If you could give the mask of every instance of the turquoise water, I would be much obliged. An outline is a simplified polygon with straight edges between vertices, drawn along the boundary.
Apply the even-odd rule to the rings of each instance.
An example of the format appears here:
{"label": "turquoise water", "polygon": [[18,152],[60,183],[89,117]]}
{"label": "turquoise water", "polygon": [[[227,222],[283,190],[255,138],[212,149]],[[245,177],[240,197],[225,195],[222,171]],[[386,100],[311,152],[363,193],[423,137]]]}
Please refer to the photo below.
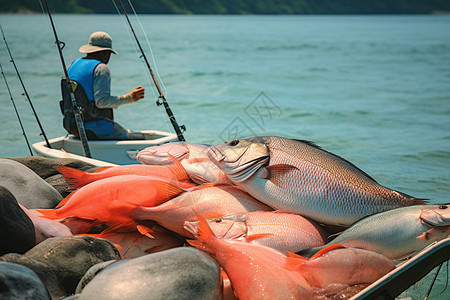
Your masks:
{"label": "turquoise water", "polygon": [[[254,135],[275,135],[312,140],[326,149],[351,161],[384,185],[418,197],[431,199],[431,203],[449,203],[450,193],[450,16],[160,16],[146,15],[139,18],[152,45],[159,72],[167,90],[167,99],[179,123],[187,126],[185,136],[188,141],[213,144],[239,137]],[[113,94],[124,94],[140,83],[147,88],[146,99],[136,104],[125,106],[115,112],[117,121],[128,128],[172,130],[164,111],[156,106],[151,83],[124,21],[119,15],[55,15],[54,19],[60,39],[66,42],[64,54],[67,65],[79,56],[78,49],[93,31],[102,30],[112,34],[114,48],[120,53],[110,61],[113,79]],[[49,138],[64,135],[58,103],[60,99],[59,80],[63,73],[47,15],[0,15],[0,21],[22,77]],[[2,78],[0,97],[2,108],[0,112],[0,156],[15,157],[29,155],[25,142]],[[33,142],[41,141],[35,119],[24,97],[5,48],[2,42],[0,60],[12,90],[29,138]],[[148,48],[136,19],[131,18],[149,58]],[[443,290],[446,276],[439,278],[437,291]],[[413,299],[418,298],[420,291],[414,290]]]}

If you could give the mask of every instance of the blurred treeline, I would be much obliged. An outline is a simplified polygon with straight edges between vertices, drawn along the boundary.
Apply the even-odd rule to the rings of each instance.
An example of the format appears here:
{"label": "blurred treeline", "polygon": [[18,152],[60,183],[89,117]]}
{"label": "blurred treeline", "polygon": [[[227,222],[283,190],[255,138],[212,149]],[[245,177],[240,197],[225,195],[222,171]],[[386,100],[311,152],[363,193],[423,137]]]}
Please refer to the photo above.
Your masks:
{"label": "blurred treeline", "polygon": [[[132,3],[138,13],[145,14],[417,14],[450,13],[450,0],[133,0]],[[113,1],[119,4],[119,0],[47,0],[53,13],[117,13]],[[42,13],[42,6],[45,6],[45,0],[0,0],[0,13]],[[129,0],[122,0],[127,8]]]}

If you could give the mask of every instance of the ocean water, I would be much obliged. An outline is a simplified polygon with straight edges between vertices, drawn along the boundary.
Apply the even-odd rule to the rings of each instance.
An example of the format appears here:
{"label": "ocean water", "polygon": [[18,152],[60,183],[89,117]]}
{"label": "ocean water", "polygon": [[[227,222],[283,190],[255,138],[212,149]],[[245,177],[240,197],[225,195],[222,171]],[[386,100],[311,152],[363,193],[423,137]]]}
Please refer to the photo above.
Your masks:
{"label": "ocean water", "polygon": [[[158,72],[164,84],[167,99],[179,123],[186,125],[185,139],[190,142],[214,144],[240,137],[259,135],[273,135],[310,140],[355,164],[382,184],[437,204],[450,203],[450,16],[187,16],[143,15],[131,18],[148,58],[152,59],[146,37],[150,42],[156,62],[151,68]],[[140,84],[146,88],[146,98],[138,103],[121,107],[115,113],[116,120],[127,128],[173,131],[164,110],[155,105],[156,93],[125,21],[120,15],[53,15],[60,40],[65,42],[64,56],[67,65],[80,56],[77,49],[87,42],[91,32],[101,30],[110,33],[113,38],[113,46],[120,54],[111,58],[112,94],[123,94]],[[0,22],[23,80],[48,138],[65,135],[58,103],[60,99],[60,81],[63,71],[47,15],[0,15]],[[28,156],[29,152],[2,77],[0,87],[0,157]],[[36,121],[26,100],[3,43],[0,47],[0,59],[29,140],[33,143],[42,140]],[[430,299],[449,299],[449,289],[438,295],[445,287],[447,276],[442,270]],[[404,294],[402,298],[422,299],[432,279],[428,278]]]}

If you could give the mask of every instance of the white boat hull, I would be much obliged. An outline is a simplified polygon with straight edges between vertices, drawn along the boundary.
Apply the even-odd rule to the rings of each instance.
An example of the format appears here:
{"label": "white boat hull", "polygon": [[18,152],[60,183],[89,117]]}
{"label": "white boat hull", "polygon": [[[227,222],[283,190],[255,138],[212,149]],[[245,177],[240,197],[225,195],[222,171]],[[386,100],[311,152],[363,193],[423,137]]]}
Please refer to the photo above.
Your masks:
{"label": "white boat hull", "polygon": [[140,164],[136,159],[137,153],[145,148],[162,144],[169,142],[173,142],[178,141],[176,134],[152,130],[140,131],[148,138],[144,140],[96,140],[88,141],[88,143],[92,158],[85,158],[81,141],[72,135],[56,138],[49,140],[51,147],[50,149],[45,142],[34,143],[32,146],[36,154],[43,157],[54,158],[72,158],[82,160],[98,166],[136,164]]}

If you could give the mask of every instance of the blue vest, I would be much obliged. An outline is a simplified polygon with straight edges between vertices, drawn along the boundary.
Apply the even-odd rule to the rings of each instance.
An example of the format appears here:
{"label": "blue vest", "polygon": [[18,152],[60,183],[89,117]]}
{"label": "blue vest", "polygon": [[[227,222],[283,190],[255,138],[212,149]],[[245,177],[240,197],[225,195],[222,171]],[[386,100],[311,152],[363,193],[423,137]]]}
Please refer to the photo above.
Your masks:
{"label": "blue vest", "polygon": [[101,63],[99,60],[93,59],[78,58],[78,59],[74,61],[71,65],[68,70],[69,79],[75,81],[82,86],[84,90],[89,101],[94,101],[93,81],[94,75],[94,68]]}
{"label": "blue vest", "polygon": [[[113,112],[112,108],[107,108],[101,109],[96,107],[94,96],[94,69],[102,62],[95,59],[78,58],[71,65],[68,70],[68,75],[70,80],[75,81],[83,88],[85,96],[76,98],[77,102],[83,109],[84,126],[89,139],[91,139],[89,131],[93,133],[99,139],[114,139],[127,137],[123,133],[117,134],[114,129]],[[73,114],[71,101],[67,93],[66,94],[63,89],[63,97],[64,107],[63,111],[64,117],[64,126],[68,132],[76,134],[78,131],[76,127]]]}

